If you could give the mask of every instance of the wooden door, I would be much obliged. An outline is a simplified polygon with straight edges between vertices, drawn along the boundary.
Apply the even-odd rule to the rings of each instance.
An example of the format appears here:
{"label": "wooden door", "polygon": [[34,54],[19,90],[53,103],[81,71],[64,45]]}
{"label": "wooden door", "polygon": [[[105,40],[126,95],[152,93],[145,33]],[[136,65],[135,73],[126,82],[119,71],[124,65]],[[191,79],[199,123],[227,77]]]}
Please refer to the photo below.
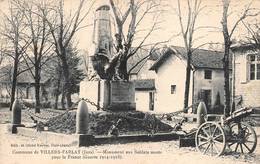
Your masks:
{"label": "wooden door", "polygon": [[154,111],[154,92],[149,92],[149,109],[150,111]]}

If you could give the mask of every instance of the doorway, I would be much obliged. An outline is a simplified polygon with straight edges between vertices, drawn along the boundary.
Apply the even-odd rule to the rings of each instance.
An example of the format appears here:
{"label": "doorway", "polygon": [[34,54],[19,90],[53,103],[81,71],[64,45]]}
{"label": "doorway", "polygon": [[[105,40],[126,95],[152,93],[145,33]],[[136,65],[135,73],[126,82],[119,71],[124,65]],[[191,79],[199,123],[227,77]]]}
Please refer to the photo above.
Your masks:
{"label": "doorway", "polygon": [[154,92],[149,92],[149,111],[154,111]]}
{"label": "doorway", "polygon": [[206,106],[208,111],[211,109],[212,101],[212,91],[209,89],[203,89],[201,90],[200,99],[203,100]]}

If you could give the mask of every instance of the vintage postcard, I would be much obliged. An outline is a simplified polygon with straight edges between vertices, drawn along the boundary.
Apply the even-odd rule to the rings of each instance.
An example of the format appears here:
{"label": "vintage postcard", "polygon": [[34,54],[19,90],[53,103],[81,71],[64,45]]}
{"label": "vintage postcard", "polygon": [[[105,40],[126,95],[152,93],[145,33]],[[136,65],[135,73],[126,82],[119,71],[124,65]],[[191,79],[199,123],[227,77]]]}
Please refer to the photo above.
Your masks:
{"label": "vintage postcard", "polygon": [[260,163],[260,4],[260,0],[86,0],[0,0],[0,149],[0,164],[28,164],[37,163],[63,164],[80,163],[107,164],[111,163],[150,164],[167,163],[171,164],[206,163],[217,164]]}

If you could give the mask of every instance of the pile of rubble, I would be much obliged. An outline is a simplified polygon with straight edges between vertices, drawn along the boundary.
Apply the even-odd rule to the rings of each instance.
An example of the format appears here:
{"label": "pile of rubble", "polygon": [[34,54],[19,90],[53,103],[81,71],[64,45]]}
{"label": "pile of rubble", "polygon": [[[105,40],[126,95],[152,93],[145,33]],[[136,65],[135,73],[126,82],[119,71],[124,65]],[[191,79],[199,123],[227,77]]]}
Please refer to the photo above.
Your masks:
{"label": "pile of rubble", "polygon": [[[89,133],[95,135],[108,135],[109,131],[112,127],[116,125],[119,131],[119,134],[146,134],[160,132],[170,132],[172,129],[172,127],[162,122],[152,114],[134,111],[130,112],[107,112],[101,111],[103,112],[91,112],[89,116],[90,117],[89,128]],[[54,119],[51,119],[44,124],[48,127],[49,131],[58,132],[56,133],[74,134],[76,131],[76,113],[77,112],[73,111],[61,116]]]}

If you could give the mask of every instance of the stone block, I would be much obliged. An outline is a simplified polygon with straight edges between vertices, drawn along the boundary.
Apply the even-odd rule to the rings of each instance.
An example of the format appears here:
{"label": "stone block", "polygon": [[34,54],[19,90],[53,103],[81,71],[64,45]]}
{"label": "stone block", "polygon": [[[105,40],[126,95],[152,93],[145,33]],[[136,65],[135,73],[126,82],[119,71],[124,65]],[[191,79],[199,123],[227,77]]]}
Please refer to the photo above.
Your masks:
{"label": "stone block", "polygon": [[110,102],[108,106],[108,109],[114,111],[125,111],[134,110],[136,109],[135,96],[135,87],[133,82],[125,81],[110,81]]}
{"label": "stone block", "polygon": [[77,136],[79,137],[78,140],[79,141],[78,143],[79,145],[78,144],[79,147],[84,146],[90,146],[95,145],[95,137],[92,135],[84,135],[82,134]]}

